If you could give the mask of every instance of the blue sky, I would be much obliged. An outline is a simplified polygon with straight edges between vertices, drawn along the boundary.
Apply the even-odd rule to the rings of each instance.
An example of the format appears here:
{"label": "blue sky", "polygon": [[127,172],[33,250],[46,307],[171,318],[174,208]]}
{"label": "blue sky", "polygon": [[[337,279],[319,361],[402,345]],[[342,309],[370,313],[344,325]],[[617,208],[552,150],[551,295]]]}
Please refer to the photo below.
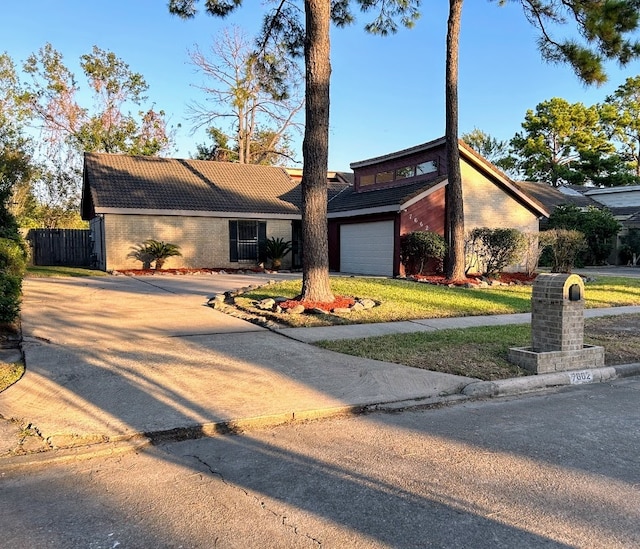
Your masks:
{"label": "blue sky", "polygon": [[[150,87],[148,95],[158,109],[164,109],[172,125],[182,124],[177,133],[177,157],[186,157],[195,152],[196,144],[204,141],[202,134],[190,135],[186,104],[200,98],[200,91],[193,86],[201,81],[188,61],[187,51],[197,44],[204,50],[222,28],[233,24],[252,34],[258,30],[263,11],[263,3],[247,0],[237,13],[221,21],[201,13],[193,20],[184,21],[168,13],[166,0],[111,0],[107,1],[53,0],[27,0],[2,4],[0,52],[7,52],[18,64],[48,41],[63,54],[66,63],[84,86],[78,61],[81,54],[89,53],[94,45],[112,51],[145,77]],[[447,1],[423,2],[423,15],[414,28],[385,38],[367,35],[362,28],[368,16],[360,14],[353,27],[332,30],[332,71],[329,169],[348,170],[351,163],[419,144],[444,135],[444,68]],[[640,61],[621,69],[616,65],[609,66],[609,83],[599,88],[585,88],[567,66],[545,64],[537,51],[535,33],[515,3],[502,7],[487,0],[469,0],[464,5],[460,49],[460,133],[479,128],[499,139],[510,139],[519,129],[527,110],[554,96],[589,105],[600,102],[628,77],[640,75]],[[301,138],[294,142],[299,161]]]}

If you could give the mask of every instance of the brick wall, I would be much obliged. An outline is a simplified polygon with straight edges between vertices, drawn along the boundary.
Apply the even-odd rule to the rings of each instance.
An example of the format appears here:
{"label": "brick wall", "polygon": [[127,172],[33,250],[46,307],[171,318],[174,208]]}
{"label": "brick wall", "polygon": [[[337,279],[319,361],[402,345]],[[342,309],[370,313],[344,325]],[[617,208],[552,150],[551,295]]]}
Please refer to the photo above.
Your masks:
{"label": "brick wall", "polygon": [[[503,228],[514,228],[526,233],[538,233],[539,223],[537,216],[522,205],[502,189],[467,164],[462,160],[461,167],[463,182],[464,217],[466,234],[478,227]],[[524,260],[522,264],[509,266],[506,270],[516,272],[525,270]]]}
{"label": "brick wall", "polygon": [[[147,239],[155,239],[180,245],[182,257],[172,257],[167,260],[164,268],[238,268],[247,267],[251,264],[229,261],[229,218],[131,215],[107,214],[104,223],[106,262],[105,270],[118,270],[141,267],[141,262],[127,256],[132,248]],[[291,220],[267,220],[267,237],[280,237],[291,241]],[[290,266],[290,253],[283,262],[283,268]]]}

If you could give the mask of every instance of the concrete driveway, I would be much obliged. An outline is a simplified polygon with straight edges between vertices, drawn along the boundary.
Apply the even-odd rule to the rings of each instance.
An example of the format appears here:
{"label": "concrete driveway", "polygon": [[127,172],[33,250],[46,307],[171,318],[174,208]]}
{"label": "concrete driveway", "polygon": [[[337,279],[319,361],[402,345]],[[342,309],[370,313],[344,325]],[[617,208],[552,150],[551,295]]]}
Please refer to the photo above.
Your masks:
{"label": "concrete driveway", "polygon": [[[205,301],[215,293],[266,281],[273,276],[202,275],[179,277],[125,277],[25,279],[22,318],[26,375],[16,384],[0,394],[0,419],[11,420],[14,431],[28,430],[33,436],[18,443],[36,450],[121,440],[141,435],[210,434],[230,428],[346,413],[362,406],[458,393],[471,379],[338,354],[307,345],[211,309]],[[22,446],[5,434],[0,433],[0,455],[18,452]]]}

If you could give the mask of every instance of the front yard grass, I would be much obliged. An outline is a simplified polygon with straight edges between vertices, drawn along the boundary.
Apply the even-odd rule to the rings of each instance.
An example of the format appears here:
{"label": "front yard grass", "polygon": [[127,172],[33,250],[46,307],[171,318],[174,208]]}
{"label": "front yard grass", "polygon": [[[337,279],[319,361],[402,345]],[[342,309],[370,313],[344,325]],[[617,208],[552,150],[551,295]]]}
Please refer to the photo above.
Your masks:
{"label": "front yard grass", "polygon": [[[497,326],[391,335],[352,340],[324,341],[316,343],[320,347],[342,353],[435,371],[487,380],[502,379],[528,375],[528,372],[508,362],[507,355],[509,347],[522,347],[530,345],[531,339],[530,324],[523,325]],[[585,320],[585,344],[605,346],[605,362],[607,366],[638,362],[640,358],[640,315],[619,315]]]}
{"label": "front yard grass", "polygon": [[20,362],[14,363],[8,363],[0,361],[0,393],[19,380],[25,372],[24,364]]}
{"label": "front yard grass", "polygon": [[[403,280],[357,277],[331,277],[331,286],[335,295],[374,299],[380,305],[365,311],[347,313],[308,315],[268,314],[273,320],[293,327],[320,326],[343,324],[387,322],[418,319],[518,313],[530,312],[531,286],[500,286],[485,288],[470,288],[439,286]],[[586,308],[631,305],[640,305],[640,279],[616,277],[599,277],[594,281],[585,283]],[[300,280],[295,280],[265,286],[237,297],[235,302],[240,308],[261,314],[265,313],[252,308],[252,302],[270,297],[296,298],[300,291]]]}
{"label": "front yard grass", "polygon": [[77,277],[100,276],[107,276],[106,272],[98,270],[80,267],[47,266],[29,266],[27,270],[26,276],[39,278],[48,277]]}

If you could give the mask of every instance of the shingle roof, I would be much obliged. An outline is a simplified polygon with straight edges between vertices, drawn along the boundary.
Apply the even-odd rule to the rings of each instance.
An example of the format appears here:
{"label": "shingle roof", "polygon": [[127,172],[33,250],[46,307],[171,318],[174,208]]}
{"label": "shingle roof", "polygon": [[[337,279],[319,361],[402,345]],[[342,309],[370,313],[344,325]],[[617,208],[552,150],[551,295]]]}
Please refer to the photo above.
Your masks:
{"label": "shingle roof", "polygon": [[572,204],[579,207],[596,206],[602,206],[590,198],[570,189],[560,189],[543,182],[519,181],[514,184],[527,194],[542,204],[550,213],[556,207],[562,204]]}
{"label": "shingle roof", "polygon": [[301,196],[300,186],[288,176],[284,169],[276,167],[208,161],[129,156],[97,153],[85,153],[82,214],[85,218],[102,209],[127,209],[249,213],[264,214],[300,214]]}
{"label": "shingle roof", "polygon": [[412,198],[421,193],[426,191],[441,182],[447,180],[446,176],[442,176],[434,180],[418,182],[410,184],[382,189],[378,189],[356,193],[353,186],[346,188],[341,192],[333,197],[328,204],[328,212],[333,213],[390,206],[400,206]]}

